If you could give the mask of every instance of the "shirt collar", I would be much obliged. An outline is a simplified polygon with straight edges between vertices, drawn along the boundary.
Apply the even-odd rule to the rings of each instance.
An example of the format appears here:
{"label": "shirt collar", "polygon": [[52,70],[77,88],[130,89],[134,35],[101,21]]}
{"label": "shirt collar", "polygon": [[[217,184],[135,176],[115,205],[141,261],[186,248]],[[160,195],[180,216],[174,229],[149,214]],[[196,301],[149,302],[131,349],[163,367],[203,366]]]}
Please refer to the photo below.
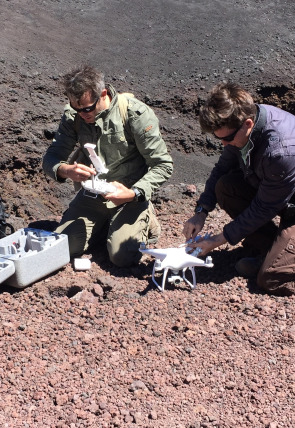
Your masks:
{"label": "shirt collar", "polygon": [[254,147],[255,141],[258,135],[260,134],[266,123],[267,115],[266,109],[261,105],[256,104],[256,108],[257,106],[257,111],[254,125],[249,137],[248,141],[245,146],[241,149],[240,148],[240,153],[244,164],[247,164],[247,160],[249,160],[249,158],[250,154]]}
{"label": "shirt collar", "polygon": [[255,123],[249,139],[256,141],[255,140],[257,135],[260,134],[264,127],[266,123],[267,119],[267,112],[263,105],[260,105],[256,104],[257,110],[255,121]]}
{"label": "shirt collar", "polygon": [[105,119],[109,112],[117,101],[117,93],[113,86],[110,84],[106,84],[105,86],[107,90],[107,91],[111,98],[111,102],[109,108],[98,113],[96,117],[95,118],[95,125],[97,125],[100,123],[100,119]]}

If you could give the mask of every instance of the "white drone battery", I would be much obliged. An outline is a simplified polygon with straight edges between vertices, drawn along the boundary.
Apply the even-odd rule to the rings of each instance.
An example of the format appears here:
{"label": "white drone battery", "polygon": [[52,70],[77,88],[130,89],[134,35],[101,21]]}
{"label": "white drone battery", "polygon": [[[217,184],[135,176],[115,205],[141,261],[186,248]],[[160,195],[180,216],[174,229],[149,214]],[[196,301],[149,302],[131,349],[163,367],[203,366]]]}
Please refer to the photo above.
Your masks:
{"label": "white drone battery", "polygon": [[77,270],[89,270],[91,267],[91,260],[86,258],[75,258],[74,261],[74,268]]}

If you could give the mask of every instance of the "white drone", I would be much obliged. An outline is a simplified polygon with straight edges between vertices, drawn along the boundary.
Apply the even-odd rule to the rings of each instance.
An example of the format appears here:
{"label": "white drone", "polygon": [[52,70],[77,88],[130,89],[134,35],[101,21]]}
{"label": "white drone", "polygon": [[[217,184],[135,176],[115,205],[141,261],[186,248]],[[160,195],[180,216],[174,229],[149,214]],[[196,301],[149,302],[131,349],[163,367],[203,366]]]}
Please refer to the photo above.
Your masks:
{"label": "white drone", "polygon": [[[211,268],[213,265],[211,256],[207,256],[205,261],[204,261],[196,256],[201,250],[200,248],[196,248],[190,255],[188,252],[189,250],[187,244],[193,241],[190,241],[176,248],[156,249],[147,249],[145,244],[141,243],[139,250],[144,254],[148,254],[155,258],[152,274],[152,279],[154,283],[160,291],[164,291],[167,274],[170,269],[172,271],[172,275],[168,278],[168,282],[176,285],[183,281],[185,281],[192,289],[196,289],[196,277],[194,267],[199,266],[207,267]],[[162,284],[160,286],[155,278],[155,273],[163,270]],[[193,281],[192,283],[187,279],[185,274],[187,269],[191,270]],[[208,239],[210,235],[206,233],[204,239]],[[198,236],[194,240],[197,241],[202,238]],[[182,276],[179,275],[179,271],[182,271]]]}

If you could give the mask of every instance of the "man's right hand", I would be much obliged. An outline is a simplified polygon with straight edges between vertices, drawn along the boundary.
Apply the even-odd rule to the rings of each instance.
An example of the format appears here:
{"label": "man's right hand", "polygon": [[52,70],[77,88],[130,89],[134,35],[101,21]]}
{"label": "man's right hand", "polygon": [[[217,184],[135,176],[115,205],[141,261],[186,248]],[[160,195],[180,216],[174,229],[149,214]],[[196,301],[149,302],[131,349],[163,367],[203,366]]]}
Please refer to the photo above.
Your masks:
{"label": "man's right hand", "polygon": [[184,223],[183,233],[187,241],[191,238],[193,239],[200,233],[203,228],[206,218],[206,214],[201,212],[202,213],[197,213],[192,217]]}
{"label": "man's right hand", "polygon": [[90,178],[92,174],[93,175],[96,175],[96,170],[85,165],[75,163],[70,165],[65,163],[62,163],[59,167],[57,171],[57,175],[62,178],[67,179],[65,178],[69,178],[75,182],[81,182],[86,180]]}

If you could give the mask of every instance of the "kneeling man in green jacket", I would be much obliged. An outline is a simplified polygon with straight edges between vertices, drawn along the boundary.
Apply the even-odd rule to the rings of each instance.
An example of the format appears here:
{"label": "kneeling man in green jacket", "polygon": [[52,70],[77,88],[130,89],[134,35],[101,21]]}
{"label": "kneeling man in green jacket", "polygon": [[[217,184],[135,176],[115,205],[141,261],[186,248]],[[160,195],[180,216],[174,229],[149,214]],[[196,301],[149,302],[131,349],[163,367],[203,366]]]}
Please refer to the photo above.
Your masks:
{"label": "kneeling man in green jacket", "polygon": [[[57,132],[43,159],[43,168],[46,174],[61,183],[69,178],[77,184],[89,179],[97,173],[91,165],[88,152],[84,145],[88,143],[95,144],[97,154],[109,171],[99,177],[115,185],[117,191],[92,198],[82,188],[71,202],[56,231],[68,235],[70,251],[72,257],[81,255],[89,246],[99,242],[107,234],[107,248],[110,259],[116,266],[127,267],[139,262],[141,254],[138,250],[140,242],[156,242],[161,230],[150,201],[153,192],[171,176],[174,164],[160,133],[158,120],[152,109],[129,94],[118,94],[111,85],[104,85],[104,75],[91,66],[85,65],[66,74],[63,81],[66,94],[70,102],[66,106]],[[80,155],[73,164],[68,160],[79,143]]]}

